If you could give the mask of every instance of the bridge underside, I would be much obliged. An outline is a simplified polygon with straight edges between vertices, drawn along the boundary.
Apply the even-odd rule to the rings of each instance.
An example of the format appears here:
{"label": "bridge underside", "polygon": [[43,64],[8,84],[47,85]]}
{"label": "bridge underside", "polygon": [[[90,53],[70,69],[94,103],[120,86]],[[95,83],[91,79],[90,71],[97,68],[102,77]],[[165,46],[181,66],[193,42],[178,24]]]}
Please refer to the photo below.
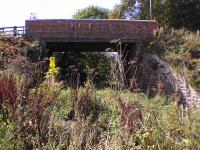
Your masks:
{"label": "bridge underside", "polygon": [[[142,43],[147,43],[153,40],[154,34],[154,30],[156,29],[157,25],[156,21],[149,20],[145,21],[131,20],[26,20],[26,33],[25,37],[29,40],[36,40],[40,41],[42,48],[41,58],[48,57],[52,56],[54,52],[115,52],[122,52],[127,51],[123,54],[125,54],[124,59],[126,62],[126,64],[135,58],[140,50]],[[129,74],[126,76],[132,77],[135,73],[135,69],[129,69]],[[63,61],[67,61],[65,56]],[[63,54],[67,56],[67,53]]]}
{"label": "bridge underside", "polygon": [[123,44],[122,48],[125,49],[125,48],[130,50],[132,46],[136,43],[142,43],[149,42],[153,39],[154,35],[154,31],[157,25],[156,21],[150,20],[143,21],[139,20],[106,20],[102,19],[98,20],[99,19],[89,20],[82,20],[78,19],[76,20],[70,19],[66,20],[63,19],[59,20],[26,20],[26,38],[29,40],[39,40],[43,48],[43,52],[44,56],[50,52],[55,51],[77,51],[82,52],[80,51],[103,52],[108,49],[110,50],[117,51],[119,43],[111,43],[112,40],[116,41],[119,39]]}
{"label": "bridge underside", "polygon": [[[68,51],[73,52],[117,52],[119,48],[119,43],[101,42],[67,42],[45,42],[44,44],[45,48],[49,51],[62,52]],[[128,49],[132,49],[130,48],[136,44],[134,43],[122,43],[121,45],[121,49],[123,50]]]}

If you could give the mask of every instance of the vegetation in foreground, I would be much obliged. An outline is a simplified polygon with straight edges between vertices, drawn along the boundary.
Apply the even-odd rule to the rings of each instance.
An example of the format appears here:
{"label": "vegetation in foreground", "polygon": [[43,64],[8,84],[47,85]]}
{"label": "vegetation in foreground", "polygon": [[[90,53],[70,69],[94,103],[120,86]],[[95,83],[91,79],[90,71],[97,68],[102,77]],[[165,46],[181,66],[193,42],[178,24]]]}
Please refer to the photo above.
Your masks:
{"label": "vegetation in foreground", "polygon": [[[127,90],[116,90],[120,80],[110,80],[111,88],[107,88],[100,90],[96,89],[91,80],[87,80],[83,87],[65,88],[62,83],[57,83],[54,77],[59,70],[53,63],[45,79],[41,78],[44,74],[40,71],[43,65],[35,63],[39,58],[36,52],[40,50],[36,43],[30,43],[21,38],[10,38],[0,37],[0,149],[4,150],[15,149],[19,150],[24,149],[30,150],[33,149],[69,149],[74,150],[84,149],[88,150],[99,149],[111,150],[138,149],[200,149],[200,111],[195,111],[191,112],[182,110],[178,104],[179,98],[175,95],[168,99],[159,92],[154,98],[149,98],[142,93],[138,92],[133,93]],[[178,1],[175,4],[173,0],[164,1],[156,0],[152,1],[152,15],[149,14],[149,1],[137,1],[139,5],[136,5],[136,0],[121,0],[120,4],[115,6],[112,11],[98,7],[92,6],[78,12],[72,17],[77,18],[104,19],[111,18],[115,19],[126,18],[133,18],[148,19],[156,18],[161,26],[169,28],[171,27],[180,28],[184,27],[191,30],[199,29],[199,1]],[[184,66],[186,78],[197,91],[200,91],[200,68],[199,64],[200,52],[199,32],[195,33],[189,32],[184,29],[163,31],[162,28],[157,32],[157,38],[149,45],[151,53],[158,54],[169,62],[172,66],[178,70]],[[102,72],[95,72],[103,69],[97,67],[94,72],[94,63],[85,62],[85,69],[92,77],[94,73],[99,73],[101,79]],[[27,49],[34,58],[34,62],[27,59]]]}
{"label": "vegetation in foreground", "polygon": [[176,99],[167,99],[158,94],[155,98],[151,99],[140,93],[132,93],[128,91],[115,91],[111,89],[107,89],[99,90],[95,89],[90,81],[86,82],[84,87],[77,89],[64,89],[61,84],[49,79],[45,81],[39,86],[29,90],[27,80],[12,74],[3,74],[0,78],[0,97],[1,101],[0,110],[1,110],[0,119],[1,123],[0,128],[0,145],[1,149],[80,149],[170,149],[200,149],[199,131],[200,127],[199,112],[185,113],[176,103]]}
{"label": "vegetation in foreground", "polygon": [[151,43],[151,47],[150,50],[159,55],[169,63],[176,71],[180,73],[182,69],[183,70],[186,78],[187,80],[194,89],[199,92],[200,90],[200,38],[199,31],[193,32],[189,31],[185,29],[175,30],[173,28],[170,30],[164,30],[163,28],[159,28],[161,29],[157,30],[157,35],[155,40]]}
{"label": "vegetation in foreground", "polygon": [[[0,137],[0,145],[1,149],[71,149],[136,149],[200,149],[200,143],[199,139],[200,133],[199,111],[185,112],[177,103],[179,99],[175,96],[171,98],[166,98],[158,93],[154,98],[150,98],[139,92],[133,93],[127,90],[116,90],[115,85],[110,88],[99,90],[95,89],[93,83],[89,80],[85,83],[84,87],[64,88],[63,84],[56,82],[54,77],[58,70],[53,63],[50,67],[47,78],[34,86],[31,86],[32,82],[30,76],[23,72],[28,67],[22,67],[26,62],[30,63],[28,66],[33,63],[25,59],[20,59],[24,54],[22,50],[27,48],[36,49],[35,46],[22,40],[12,39],[7,38],[1,41],[2,57],[8,59],[0,59],[8,63],[6,66],[14,66],[11,68],[9,67],[1,68],[0,83]],[[164,48],[168,49],[170,46],[165,34],[165,38],[160,37],[157,42],[156,39],[151,46],[161,45],[162,42],[167,43]],[[177,52],[172,52],[169,54],[180,55],[177,49]],[[18,41],[22,41],[23,45],[19,45]],[[17,71],[13,69],[23,70]],[[31,76],[35,78],[39,76]]]}

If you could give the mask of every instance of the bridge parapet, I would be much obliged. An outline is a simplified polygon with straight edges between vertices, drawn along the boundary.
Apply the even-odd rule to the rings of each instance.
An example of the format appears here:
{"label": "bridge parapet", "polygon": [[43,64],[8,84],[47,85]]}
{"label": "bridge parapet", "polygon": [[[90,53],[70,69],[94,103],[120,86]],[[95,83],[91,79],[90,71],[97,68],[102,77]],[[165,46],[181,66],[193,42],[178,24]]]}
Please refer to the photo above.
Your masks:
{"label": "bridge parapet", "polygon": [[114,39],[119,39],[125,42],[133,43],[138,42],[147,42],[153,39],[154,33],[155,28],[156,29],[157,25],[156,21],[151,20],[147,21],[133,20],[102,20],[104,19],[98,20],[75,20],[69,19],[71,20],[26,20],[26,38],[30,40],[39,40],[49,42],[105,42],[109,42]]}
{"label": "bridge parapet", "polygon": [[7,36],[12,37],[12,36],[16,37],[17,36],[21,37],[25,35],[25,27],[23,26],[14,26],[12,27],[4,27],[0,28],[0,36]]}

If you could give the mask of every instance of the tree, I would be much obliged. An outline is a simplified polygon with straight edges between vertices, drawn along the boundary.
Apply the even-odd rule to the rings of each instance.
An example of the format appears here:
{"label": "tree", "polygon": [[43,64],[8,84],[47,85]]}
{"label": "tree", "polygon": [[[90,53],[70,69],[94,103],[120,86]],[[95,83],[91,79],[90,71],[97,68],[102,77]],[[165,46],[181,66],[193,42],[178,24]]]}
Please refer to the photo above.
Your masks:
{"label": "tree", "polygon": [[[178,28],[184,27],[190,29],[199,29],[200,27],[200,0],[176,0],[176,2],[173,0],[152,0],[152,15],[154,19],[156,19],[161,26],[173,27]],[[136,18],[142,19],[146,19],[144,20],[150,19],[150,0],[121,0],[121,2],[117,7],[116,5],[110,14],[111,18],[116,18],[121,19],[119,18],[138,19]]]}
{"label": "tree", "polygon": [[109,10],[108,9],[97,6],[89,6],[87,7],[82,9],[77,12],[73,15],[73,18],[80,19],[108,19],[108,14]]}
{"label": "tree", "polygon": [[[120,4],[115,6],[111,12],[110,14],[111,18],[114,18],[116,15],[118,19],[142,19],[146,20],[150,19],[150,0],[121,0],[121,2]],[[157,17],[155,18],[159,20],[163,20],[163,18],[161,19],[160,18],[163,14],[164,6],[161,0],[152,0],[152,5],[153,17]],[[118,14],[118,15],[115,14],[119,13]]]}
{"label": "tree", "polygon": [[109,17],[113,19],[128,19],[126,18],[130,19],[137,18],[139,13],[138,11],[140,10],[139,6],[137,2],[137,0],[121,0],[121,3],[120,4],[116,4],[113,9],[113,10],[110,11]]}
{"label": "tree", "polygon": [[153,19],[157,20],[160,25],[164,26],[168,25],[168,21],[169,21],[167,13],[168,8],[167,8],[165,3],[164,0],[152,0],[151,7],[152,14],[152,18],[151,18],[150,13],[150,0],[140,0],[138,1],[140,5],[139,9],[140,9],[138,16],[139,16],[141,20],[142,19],[146,20],[151,19],[153,18]]}
{"label": "tree", "polygon": [[185,27],[186,28],[194,30],[199,29],[200,29],[200,0],[177,0],[175,3],[173,0],[169,0],[165,2],[166,12],[165,14],[167,15],[168,21],[169,26],[177,28]]}
{"label": "tree", "polygon": [[127,13],[130,9],[134,9],[132,12],[134,12],[135,9],[134,8],[134,3],[135,5],[136,0],[128,0],[130,1],[126,0],[121,0],[121,4],[116,4],[112,10],[111,10],[109,14],[109,18],[114,19],[123,19],[127,18],[125,17],[126,11]]}

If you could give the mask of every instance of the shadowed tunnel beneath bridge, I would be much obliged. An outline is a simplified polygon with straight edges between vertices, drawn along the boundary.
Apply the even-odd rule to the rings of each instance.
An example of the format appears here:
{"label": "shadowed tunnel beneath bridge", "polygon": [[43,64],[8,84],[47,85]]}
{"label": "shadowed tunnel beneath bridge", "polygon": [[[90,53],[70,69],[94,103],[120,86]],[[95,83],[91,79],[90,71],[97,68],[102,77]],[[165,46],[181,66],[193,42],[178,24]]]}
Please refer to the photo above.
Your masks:
{"label": "shadowed tunnel beneath bridge", "polygon": [[[46,41],[45,46],[48,52],[47,57],[51,57],[52,56],[56,57],[57,64],[61,69],[61,76],[62,74],[61,80],[64,80],[68,82],[68,83],[72,81],[73,76],[69,76],[69,72],[74,72],[75,74],[74,70],[76,70],[80,75],[80,85],[83,85],[86,80],[87,80],[87,76],[88,76],[86,72],[82,70],[85,66],[81,66],[84,64],[78,64],[82,61],[78,62],[77,61],[82,58],[78,58],[81,57],[90,57],[84,59],[91,59],[91,55],[93,60],[90,61],[92,61],[96,60],[97,63],[99,61],[95,59],[104,59],[106,58],[101,56],[105,55],[107,60],[108,59],[116,59],[117,55],[116,51],[117,52],[120,53],[120,52],[124,54],[126,61],[123,63],[128,64],[132,57],[130,57],[130,51],[135,52],[135,43],[121,43],[115,42],[117,43],[103,42],[67,42],[69,43],[61,42],[47,42]],[[110,72],[110,69],[108,73],[108,70],[104,75],[104,77],[98,75],[93,79],[94,84],[97,88],[101,88],[105,87],[107,80],[105,83],[106,77]],[[95,69],[97,68],[99,64],[96,64],[96,65]],[[88,56],[88,53],[90,53],[90,56]],[[70,83],[70,86],[74,84]],[[103,68],[101,69],[105,69],[107,68]],[[103,61],[102,64],[104,63]]]}
{"label": "shadowed tunnel beneath bridge", "polygon": [[[55,20],[50,19],[46,20],[27,20],[25,30],[26,28],[26,39],[31,40],[39,40],[42,48],[41,54],[41,58],[50,57],[53,53],[58,52],[66,53],[71,52],[92,52],[119,51],[119,50],[127,52],[126,58],[126,62],[128,62],[136,57],[138,52],[142,47],[137,45],[141,45],[144,43],[148,43],[152,41],[154,37],[154,32],[157,27],[157,22],[153,20],[114,20],[96,19],[92,20],[88,19],[83,20],[79,19],[75,20],[71,19],[57,19]],[[111,43],[111,41],[118,39],[124,44],[117,46],[117,43]],[[134,73],[134,69],[133,71],[129,71],[131,77]],[[64,57],[63,62],[68,58]]]}
{"label": "shadowed tunnel beneath bridge", "polygon": [[129,50],[136,45],[134,44],[136,43],[121,43],[115,42],[117,43],[103,42],[83,42],[67,42],[69,43],[63,42],[46,42],[45,48],[46,46],[47,51],[56,52],[90,52],[118,52],[120,50]]}

